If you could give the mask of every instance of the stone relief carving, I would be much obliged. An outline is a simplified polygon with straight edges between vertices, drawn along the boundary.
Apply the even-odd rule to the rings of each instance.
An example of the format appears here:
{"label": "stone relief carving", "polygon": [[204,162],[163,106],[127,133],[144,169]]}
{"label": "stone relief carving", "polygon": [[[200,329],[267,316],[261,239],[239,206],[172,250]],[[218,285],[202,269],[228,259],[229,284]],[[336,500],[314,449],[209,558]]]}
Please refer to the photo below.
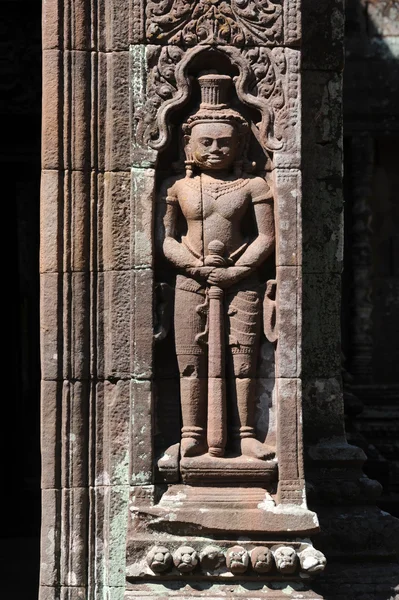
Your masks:
{"label": "stone relief carving", "polygon": [[[198,78],[201,90],[201,103],[199,109],[189,116],[183,126],[186,160],[186,175],[172,177],[163,183],[160,194],[158,235],[163,254],[177,271],[175,298],[174,327],[176,352],[180,375],[180,391],[182,422],[180,454],[182,471],[202,470],[205,478],[214,458],[228,457],[264,460],[274,458],[275,450],[256,439],[255,420],[255,380],[262,324],[262,301],[257,269],[273,253],[275,240],[272,191],[264,178],[246,172],[246,149],[248,144],[249,124],[243,116],[229,105],[232,92],[232,79],[226,75],[207,74]],[[244,219],[249,216],[253,221],[253,229],[244,233]],[[249,471],[253,465],[236,461],[236,467],[248,466]],[[195,463],[185,460],[197,457]],[[184,218],[179,226],[179,214]]]}
{"label": "stone relief carving", "polygon": [[151,571],[157,575],[172,571],[174,567],[182,574],[193,574],[198,571],[211,575],[221,575],[228,573],[235,575],[263,575],[275,577],[277,572],[290,578],[308,579],[319,574],[325,569],[326,559],[322,552],[317,550],[308,544],[296,544],[295,548],[288,545],[281,544],[279,545],[247,547],[236,545],[226,548],[210,545],[196,549],[190,546],[180,546],[174,551],[172,560],[172,550],[162,546],[154,546],[147,553],[146,561]]}
{"label": "stone relief carving", "polygon": [[239,45],[261,43],[283,43],[283,8],[281,0],[233,0],[229,2],[222,0],[153,0],[148,2],[146,10],[147,22],[146,32],[148,41],[152,43],[167,42],[171,44],[181,44],[191,46],[198,44],[230,44]]}
{"label": "stone relief carving", "polygon": [[143,107],[136,110],[134,117],[137,123],[136,142],[144,146],[148,145],[157,150],[162,150],[170,140],[170,131],[169,118],[171,113],[186,103],[190,97],[191,86],[187,68],[193,60],[206,50],[215,53],[215,59],[221,54],[227,56],[232,64],[238,69],[239,74],[235,80],[236,91],[240,101],[256,109],[261,114],[261,119],[252,130],[261,145],[271,151],[290,152],[297,143],[299,111],[299,56],[297,51],[284,48],[268,48],[260,47],[241,50],[230,46],[220,47],[218,52],[206,46],[200,46],[186,51],[177,46],[147,46],[147,55],[149,73],[147,79],[147,101]]}

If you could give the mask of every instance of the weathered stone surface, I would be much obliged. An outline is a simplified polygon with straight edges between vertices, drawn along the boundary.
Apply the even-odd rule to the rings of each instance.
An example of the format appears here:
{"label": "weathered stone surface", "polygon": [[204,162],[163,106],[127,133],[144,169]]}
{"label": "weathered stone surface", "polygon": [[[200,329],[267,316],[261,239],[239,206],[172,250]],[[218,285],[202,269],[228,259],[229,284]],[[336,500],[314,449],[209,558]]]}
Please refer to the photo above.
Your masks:
{"label": "weathered stone surface", "polygon": [[88,271],[90,267],[90,254],[89,250],[90,238],[90,216],[91,194],[91,176],[89,171],[66,171],[64,174],[64,213],[62,216],[64,229],[63,268],[64,272],[77,271]]}
{"label": "weathered stone surface", "polygon": [[61,530],[61,516],[60,512],[61,500],[61,491],[53,489],[44,489],[42,492],[42,518],[41,541],[41,561],[40,582],[42,586],[59,586]]}
{"label": "weathered stone surface", "polygon": [[133,434],[132,442],[131,467],[130,481],[132,485],[143,485],[152,483],[153,463],[153,443],[152,439],[153,435],[152,420],[153,407],[152,392],[152,386],[150,381],[140,381],[136,380],[131,382],[131,417],[132,421],[131,425]]}
{"label": "weathered stone surface", "polygon": [[131,345],[132,366],[131,371],[134,378],[141,379],[148,379],[152,376],[153,363],[152,365],[153,347],[153,274],[152,270],[146,269],[138,269],[132,273],[132,282],[133,290],[132,294],[133,308],[131,318]]}
{"label": "weathered stone surface", "polygon": [[105,133],[105,171],[111,171],[117,170],[126,171],[130,168],[130,108],[127,99],[129,96],[129,52],[125,51],[111,52],[106,55],[107,73],[107,93],[105,122],[106,126]]}
{"label": "weathered stone surface", "polygon": [[304,434],[307,446],[325,440],[343,438],[344,434],[344,426],[342,421],[343,405],[343,399],[342,384],[339,378],[308,378],[304,380],[302,390],[304,418]]}
{"label": "weathered stone surface", "polygon": [[40,332],[41,338],[41,357],[42,379],[54,380],[62,378],[62,358],[63,354],[62,339],[62,276],[57,273],[46,273],[41,276],[41,288],[40,292],[41,314]]}
{"label": "weathered stone surface", "polygon": [[340,337],[340,332],[337,326],[340,318],[339,305],[340,301],[341,279],[339,274],[315,274],[303,273],[302,291],[303,295],[302,340],[302,373],[304,378],[326,378],[339,376],[341,370]]}
{"label": "weathered stone surface", "polygon": [[284,169],[276,168],[273,173],[275,178],[276,193],[275,204],[276,221],[278,225],[276,229],[276,266],[295,266],[302,264],[302,217],[301,213],[302,197],[302,192],[301,171],[294,169]]}
{"label": "weathered stone surface", "polygon": [[56,170],[43,170],[41,180],[41,199],[40,222],[41,235],[40,250],[40,270],[42,273],[47,272],[58,272],[62,271],[63,256],[63,230],[60,225],[63,221],[62,202],[64,174]]}
{"label": "weathered stone surface", "polygon": [[301,505],[303,501],[302,481],[303,479],[302,438],[301,431],[298,425],[302,418],[301,407],[301,397],[300,380],[292,378],[280,378],[276,380],[279,403],[279,409],[277,418],[278,442],[279,468],[279,502],[286,504],[296,504]]}
{"label": "weathered stone surface", "polygon": [[104,390],[99,399],[103,401],[103,406],[98,402],[97,420],[96,424],[98,445],[100,450],[100,454],[97,466],[95,485],[129,485],[129,458],[131,434],[130,412],[131,408],[130,397],[130,381],[120,380],[114,383],[106,381],[98,386],[104,386]]}
{"label": "weathered stone surface", "polygon": [[62,4],[58,2],[54,2],[53,0],[44,0],[42,7],[42,44],[43,50],[49,50],[60,49],[62,36],[62,29],[59,24],[62,22],[61,16],[62,10]]}
{"label": "weathered stone surface", "polygon": [[341,106],[342,88],[341,73],[305,71],[302,74],[302,114],[303,124],[312,123],[312,126],[304,126],[302,130],[302,165],[306,177],[315,179],[334,178],[342,178],[342,121]]}
{"label": "weathered stone surface", "polygon": [[131,267],[130,258],[130,249],[133,223],[131,223],[130,196],[130,172],[106,172],[104,175],[104,204],[103,221],[104,219],[103,241],[104,270],[111,271],[126,270]]}
{"label": "weathered stone surface", "polygon": [[42,467],[41,486],[42,490],[59,488],[61,484],[61,453],[62,449],[60,429],[59,424],[61,420],[62,400],[62,392],[63,385],[61,381],[47,381],[43,380],[41,387],[41,453]]}
{"label": "weathered stone surface", "polygon": [[87,582],[86,558],[88,549],[88,523],[87,519],[88,503],[88,488],[75,488],[61,490],[61,538],[60,547],[63,549],[60,557],[60,584],[64,586],[84,586]]}
{"label": "weathered stone surface", "polygon": [[131,173],[131,195],[133,224],[132,231],[131,264],[135,267],[145,268],[153,266],[153,230],[154,208],[155,170],[148,168],[144,169],[132,168]]}
{"label": "weathered stone surface", "polygon": [[342,71],[344,62],[344,4],[343,0],[335,0],[331,2],[328,0],[322,0],[316,3],[311,0],[302,0],[302,33],[303,37],[302,44],[302,64],[304,70],[323,70]]}
{"label": "weathered stone surface", "polygon": [[101,0],[103,4],[103,18],[99,28],[99,34],[101,42],[101,50],[110,51],[122,51],[127,50],[129,43],[129,24],[132,10],[131,3],[122,3],[117,0]]}
{"label": "weathered stone surface", "polygon": [[88,472],[87,449],[89,437],[90,384],[86,381],[74,381],[73,383],[69,381],[63,382],[62,399],[62,418],[61,443],[61,487],[66,488],[84,487],[88,484]]}
{"label": "weathered stone surface", "polygon": [[70,34],[63,36],[63,48],[70,50],[87,51],[91,50],[92,44],[91,33],[90,29],[91,23],[91,11],[90,7],[85,0],[67,0],[59,5],[64,7],[63,16],[63,23],[64,31]]}
{"label": "weathered stone surface", "polygon": [[70,50],[63,53],[63,86],[62,90],[64,103],[63,128],[63,158],[62,165],[65,169],[78,170],[90,170],[91,162],[91,137],[90,133],[91,113],[91,98],[89,82],[92,78],[91,63],[91,53],[87,51]]}
{"label": "weathered stone surface", "polygon": [[302,214],[303,220],[303,270],[307,273],[341,273],[343,265],[343,228],[344,210],[342,192],[342,181],[338,179],[318,179],[305,175],[303,186]]}
{"label": "weathered stone surface", "polygon": [[277,267],[277,308],[278,340],[276,350],[276,376],[292,378],[300,376],[301,365],[300,340],[301,317],[300,312],[300,296],[301,284],[300,273],[297,267]]}
{"label": "weathered stone surface", "polygon": [[43,65],[43,74],[42,121],[44,125],[42,132],[42,144],[41,148],[42,156],[42,168],[49,170],[62,168],[62,123],[59,117],[61,110],[63,100],[62,93],[62,56],[60,51],[56,50],[44,50],[42,59]]}
{"label": "weathered stone surface", "polygon": [[134,282],[134,274],[127,271],[109,271],[104,273],[104,374],[106,378],[113,377],[119,377],[123,378],[130,377],[131,365],[131,349],[130,328],[132,308],[132,279]]}
{"label": "weathered stone surface", "polygon": [[[93,582],[100,588],[119,588],[122,594],[125,586],[126,542],[126,536],[129,516],[128,511],[129,487],[119,485],[96,485],[90,492],[91,517],[94,523],[95,538],[94,555],[94,565]],[[111,590],[113,600],[119,596],[114,594],[115,590]],[[104,590],[98,589],[101,594]]]}

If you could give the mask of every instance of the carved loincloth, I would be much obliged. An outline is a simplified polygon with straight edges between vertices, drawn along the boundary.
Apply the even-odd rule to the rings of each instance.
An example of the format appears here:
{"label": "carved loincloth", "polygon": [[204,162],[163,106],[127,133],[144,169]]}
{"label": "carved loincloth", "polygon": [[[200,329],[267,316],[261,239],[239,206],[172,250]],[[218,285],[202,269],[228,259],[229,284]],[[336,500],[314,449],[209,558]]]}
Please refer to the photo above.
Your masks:
{"label": "carved loincloth", "polygon": [[[257,275],[253,274],[225,290],[224,299],[225,326],[226,342],[232,354],[252,354],[257,351],[261,328],[261,301],[260,286]],[[206,353],[208,327],[208,287],[189,277],[178,274],[176,282],[175,311],[175,339],[177,355],[194,355]]]}

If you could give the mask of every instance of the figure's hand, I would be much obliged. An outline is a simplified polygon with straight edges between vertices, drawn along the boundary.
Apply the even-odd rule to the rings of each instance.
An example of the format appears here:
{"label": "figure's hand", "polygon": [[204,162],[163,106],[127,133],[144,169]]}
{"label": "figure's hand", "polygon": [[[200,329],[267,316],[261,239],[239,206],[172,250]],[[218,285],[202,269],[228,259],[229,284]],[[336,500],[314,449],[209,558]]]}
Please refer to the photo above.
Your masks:
{"label": "figure's hand", "polygon": [[251,270],[249,267],[244,267],[232,266],[225,268],[214,268],[208,276],[207,281],[209,285],[216,285],[222,288],[227,288],[241,279],[250,274]]}
{"label": "figure's hand", "polygon": [[202,266],[191,267],[187,269],[186,268],[186,273],[191,276],[197,279],[201,279],[205,281],[207,281],[208,278],[211,273],[214,269],[214,267],[206,267],[202,265],[202,263],[199,264]]}

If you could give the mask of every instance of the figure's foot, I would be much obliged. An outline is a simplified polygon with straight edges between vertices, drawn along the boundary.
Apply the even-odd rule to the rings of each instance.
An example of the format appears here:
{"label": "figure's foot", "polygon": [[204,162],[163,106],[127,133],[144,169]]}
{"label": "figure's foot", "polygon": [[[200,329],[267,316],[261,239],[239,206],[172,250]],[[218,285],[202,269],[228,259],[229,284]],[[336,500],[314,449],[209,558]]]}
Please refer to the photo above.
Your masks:
{"label": "figure's foot", "polygon": [[270,447],[262,443],[254,438],[247,437],[240,440],[241,450],[242,455],[263,460],[270,459],[274,457],[275,453]]}
{"label": "figure's foot", "polygon": [[207,452],[207,447],[204,439],[191,437],[185,437],[181,439],[181,444],[180,449],[182,457],[190,457],[199,456]]}

